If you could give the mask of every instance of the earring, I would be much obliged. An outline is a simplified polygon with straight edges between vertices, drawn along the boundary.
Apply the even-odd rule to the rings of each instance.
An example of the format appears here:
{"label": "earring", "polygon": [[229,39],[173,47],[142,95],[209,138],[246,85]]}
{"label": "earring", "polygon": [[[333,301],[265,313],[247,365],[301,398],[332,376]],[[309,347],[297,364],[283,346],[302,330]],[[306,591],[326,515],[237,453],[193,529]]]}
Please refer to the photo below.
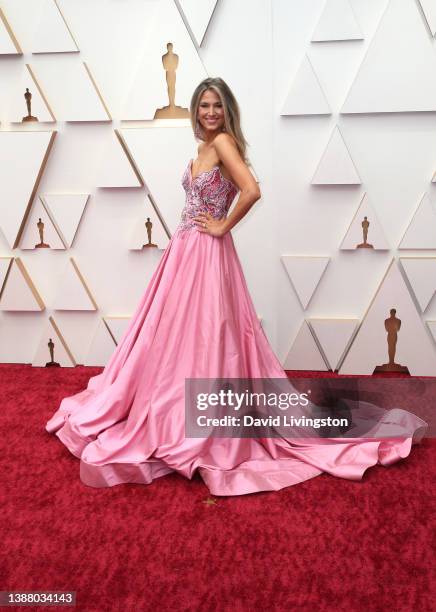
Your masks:
{"label": "earring", "polygon": [[195,132],[195,137],[199,139],[202,139],[202,133],[199,122],[198,123],[198,119],[196,122]]}

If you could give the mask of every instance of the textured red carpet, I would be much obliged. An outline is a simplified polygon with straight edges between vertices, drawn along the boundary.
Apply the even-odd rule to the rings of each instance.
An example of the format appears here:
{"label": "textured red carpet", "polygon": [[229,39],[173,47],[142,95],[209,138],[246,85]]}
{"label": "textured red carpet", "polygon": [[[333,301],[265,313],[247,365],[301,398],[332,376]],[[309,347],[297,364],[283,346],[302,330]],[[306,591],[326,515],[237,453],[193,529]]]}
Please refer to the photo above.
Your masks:
{"label": "textured red carpet", "polygon": [[[406,459],[388,468],[376,466],[367,471],[362,482],[351,482],[324,474],[299,485],[274,492],[217,499],[216,505],[207,505],[208,491],[199,478],[189,481],[174,473],[147,485],[124,485],[103,489],[88,488],[79,480],[78,463],[56,437],[45,432],[44,426],[63,398],[84,388],[90,376],[100,372],[102,368],[44,369],[0,364],[2,501],[2,561],[0,590],[76,590],[77,610],[94,611],[195,610],[244,611],[271,610],[424,611],[432,609],[435,599],[431,534],[434,527],[432,480],[436,461],[434,440],[427,439]],[[47,607],[21,607],[25,610],[54,610]]]}

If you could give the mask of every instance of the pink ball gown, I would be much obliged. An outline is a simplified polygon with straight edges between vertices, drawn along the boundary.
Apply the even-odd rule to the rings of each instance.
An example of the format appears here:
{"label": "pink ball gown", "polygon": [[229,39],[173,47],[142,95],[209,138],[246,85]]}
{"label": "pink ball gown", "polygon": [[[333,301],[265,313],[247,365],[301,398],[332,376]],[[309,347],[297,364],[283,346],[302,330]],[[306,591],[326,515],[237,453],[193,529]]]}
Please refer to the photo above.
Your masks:
{"label": "pink ball gown", "polygon": [[125,333],[102,372],[90,379],[86,389],[62,400],[59,408],[46,425],[80,461],[80,478],[87,486],[104,487],[125,483],[149,484],[152,480],[175,471],[189,479],[198,471],[213,495],[238,495],[283,488],[325,473],[359,481],[367,468],[378,463],[388,465],[408,455],[412,444],[421,440],[426,423],[406,410],[383,411],[400,422],[404,436],[397,438],[362,439],[206,438],[185,438],[184,378],[287,378],[286,374],[271,347],[257,317],[230,231],[220,239],[199,231],[191,219],[201,211],[207,211],[217,218],[226,214],[238,191],[237,187],[222,175],[219,165],[192,178],[192,159],[181,178],[187,197],[179,225],[162,256]]}

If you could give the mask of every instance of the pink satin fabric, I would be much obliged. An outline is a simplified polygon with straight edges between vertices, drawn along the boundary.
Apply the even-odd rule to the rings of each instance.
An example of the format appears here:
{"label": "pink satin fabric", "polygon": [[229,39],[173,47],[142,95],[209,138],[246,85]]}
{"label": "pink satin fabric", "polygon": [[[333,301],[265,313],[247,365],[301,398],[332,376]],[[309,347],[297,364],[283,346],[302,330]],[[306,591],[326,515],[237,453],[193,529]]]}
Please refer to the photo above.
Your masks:
{"label": "pink satin fabric", "polygon": [[80,477],[85,484],[94,487],[112,486],[123,483],[151,483],[153,479],[175,471],[189,479],[198,471],[213,495],[240,495],[259,491],[276,490],[304,481],[325,472],[348,479],[359,480],[367,468],[378,463],[389,465],[410,454],[412,443],[421,440],[427,423],[405,410],[381,411],[380,433],[383,434],[383,420],[395,419],[400,422],[406,435],[392,439],[315,439],[185,438],[185,413],[184,400],[185,378],[285,378],[286,374],[271,348],[254,309],[231,233],[219,238],[198,231],[191,220],[201,210],[206,210],[218,217],[228,210],[238,190],[216,167],[192,179],[191,161],[182,178],[187,197],[180,225],[166,248],[123,337],[114,351],[103,372],[89,380],[87,388],[73,396],[64,398],[59,408],[46,425],[80,461]]}

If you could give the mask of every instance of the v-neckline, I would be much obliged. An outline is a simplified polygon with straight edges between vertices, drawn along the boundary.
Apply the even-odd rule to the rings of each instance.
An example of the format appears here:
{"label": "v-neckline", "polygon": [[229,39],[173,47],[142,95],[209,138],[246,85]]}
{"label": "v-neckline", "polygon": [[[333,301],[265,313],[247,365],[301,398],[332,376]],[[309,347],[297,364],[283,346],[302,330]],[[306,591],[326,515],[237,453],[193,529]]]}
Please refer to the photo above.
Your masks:
{"label": "v-neckline", "polygon": [[232,180],[229,179],[223,175],[220,167],[218,164],[214,165],[211,169],[204,171],[200,172],[197,176],[193,177],[192,172],[193,158],[191,158],[189,164],[189,170],[190,186],[195,181],[201,176],[205,174],[211,173],[213,170],[218,169],[220,175],[223,180],[227,182],[238,192],[239,188],[234,184]]}
{"label": "v-neckline", "polygon": [[[211,169],[200,172],[199,174],[194,177],[192,172],[193,164],[193,158],[191,158],[190,163],[190,174],[191,182],[195,181],[196,180],[202,175],[210,172],[217,168],[219,169],[219,165],[214,165]],[[223,176],[223,178],[227,178],[225,177]]]}

